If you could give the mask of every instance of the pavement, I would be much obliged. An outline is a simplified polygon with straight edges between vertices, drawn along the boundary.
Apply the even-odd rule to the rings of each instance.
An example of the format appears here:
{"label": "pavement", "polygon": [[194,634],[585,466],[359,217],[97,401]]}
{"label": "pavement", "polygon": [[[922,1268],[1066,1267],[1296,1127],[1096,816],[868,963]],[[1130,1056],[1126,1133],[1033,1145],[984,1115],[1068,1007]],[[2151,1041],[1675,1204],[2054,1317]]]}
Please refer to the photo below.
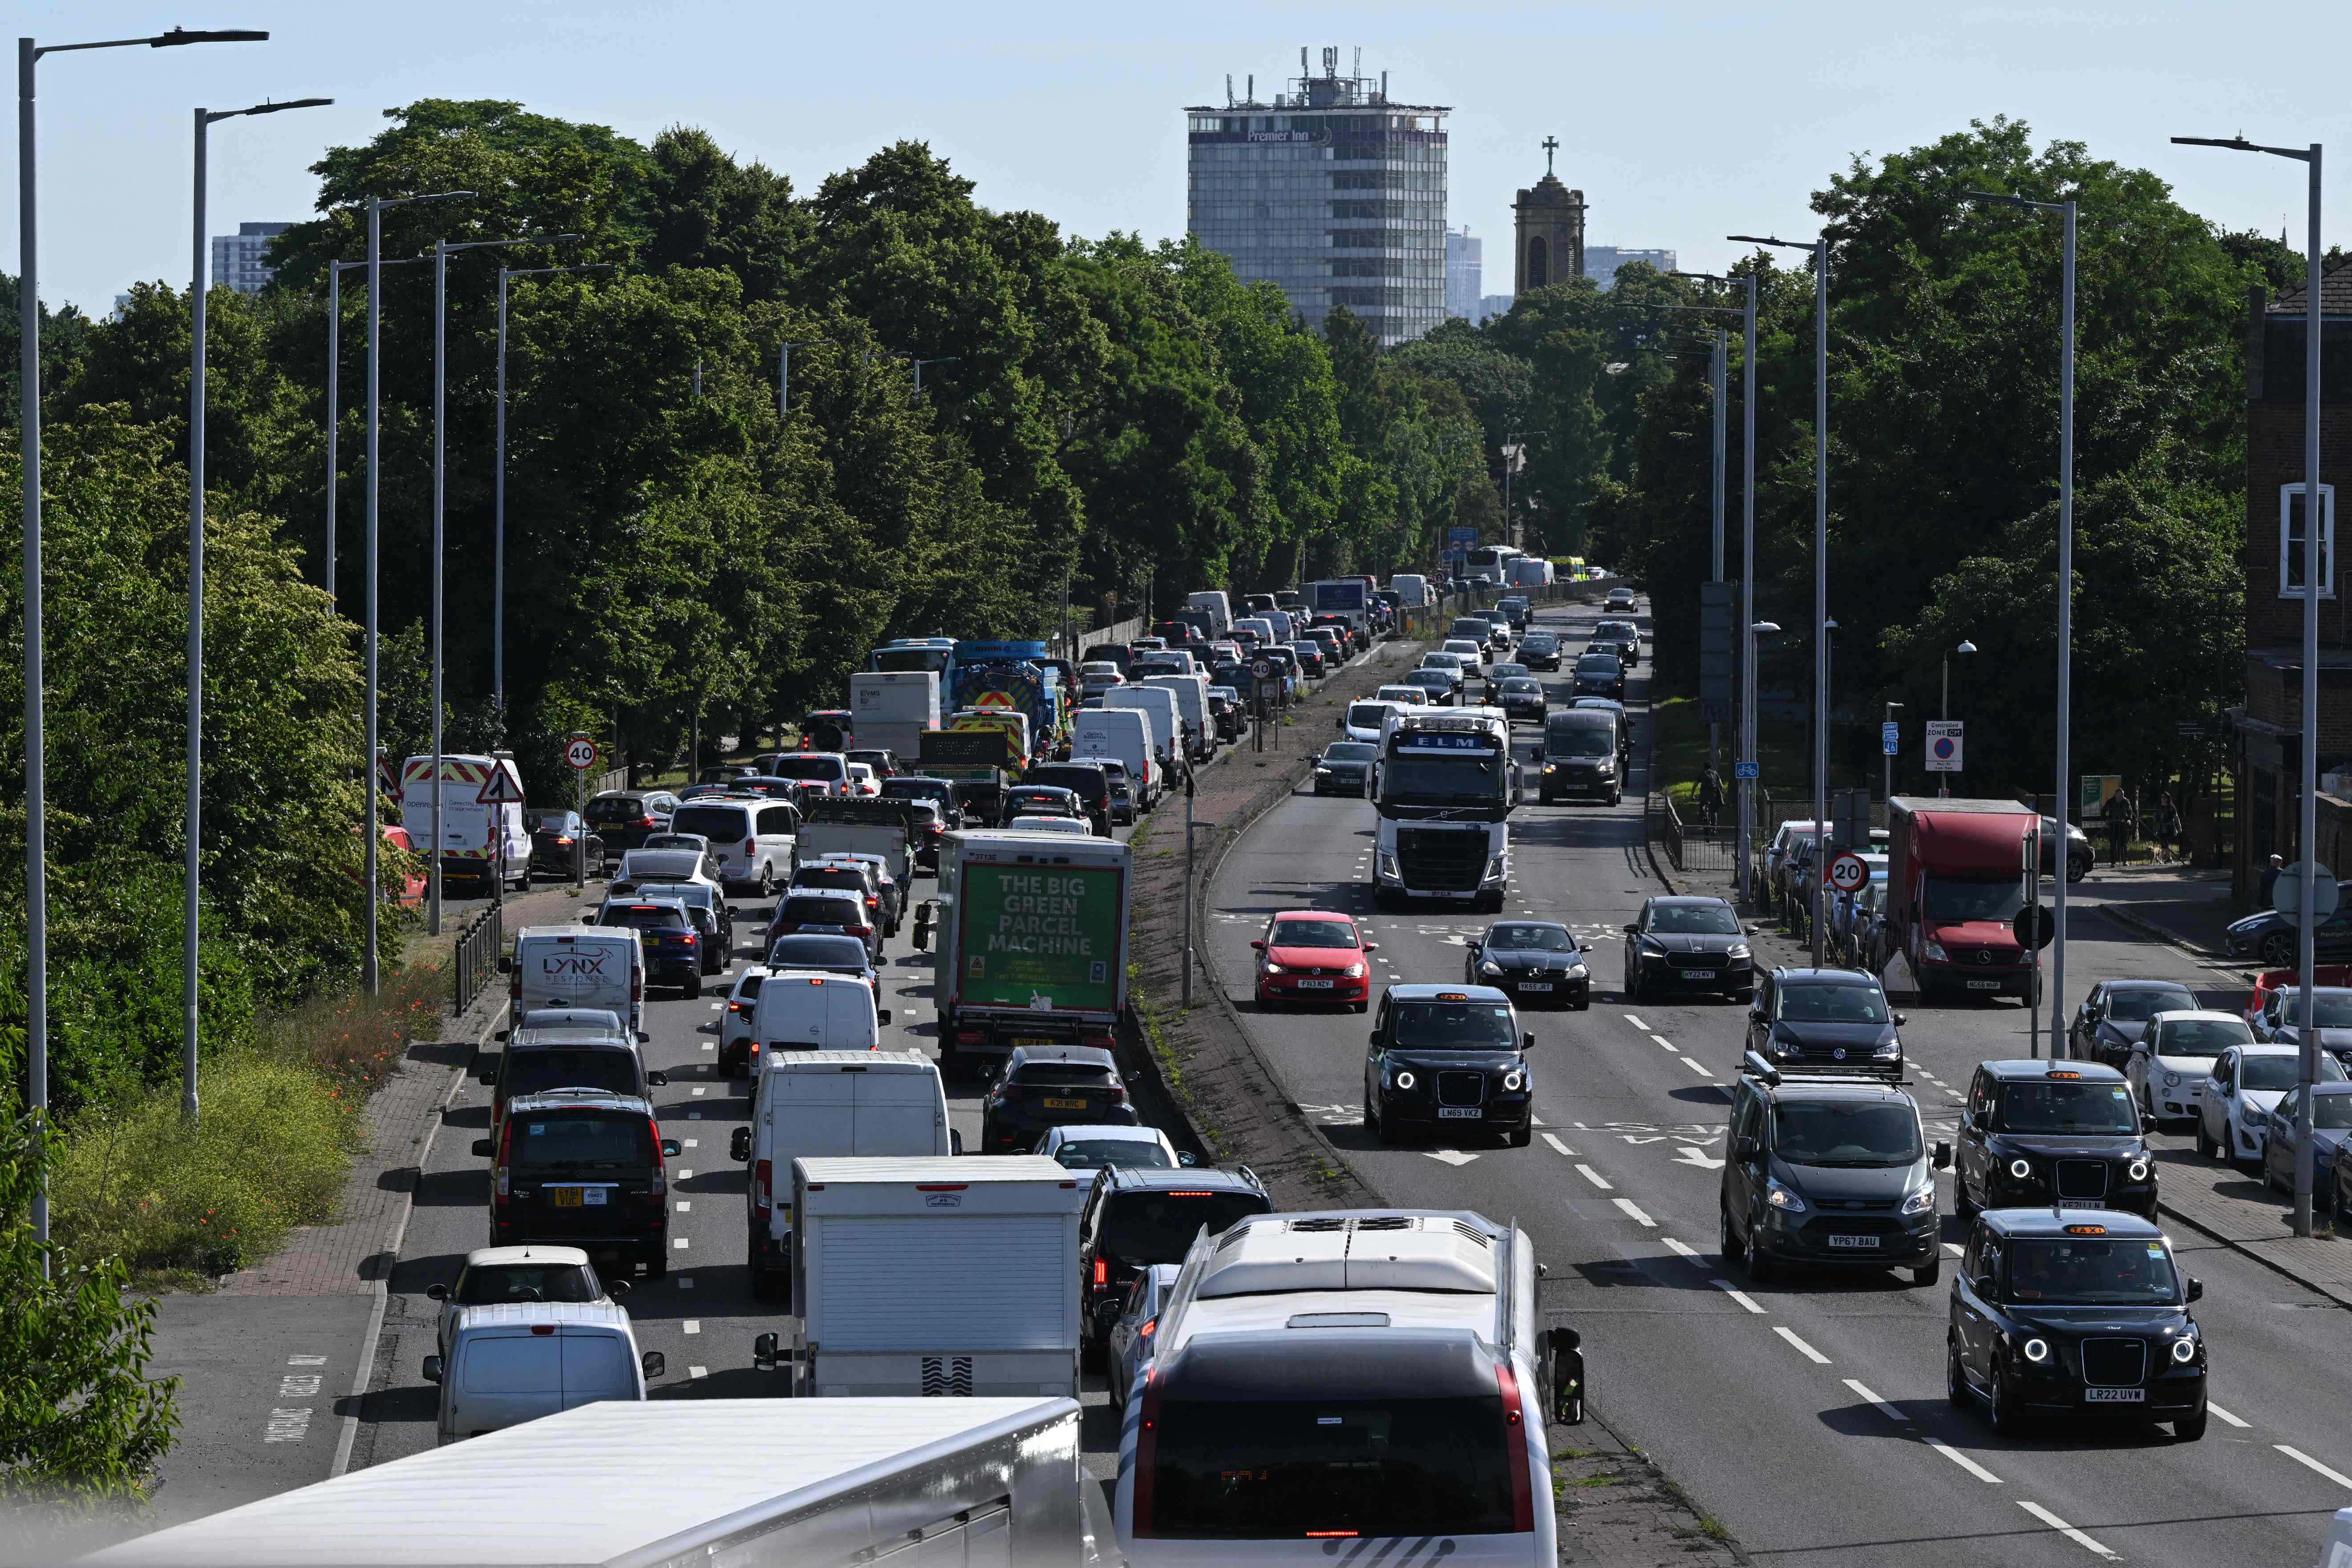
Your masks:
{"label": "pavement", "polygon": [[[1584,1332],[1596,1433],[1655,1462],[1707,1531],[1676,1545],[1714,1551],[1718,1531],[1749,1560],[1813,1565],[2261,1562],[2315,1563],[2334,1510],[2352,1502],[2352,1433],[2341,1417],[2352,1391],[2352,1315],[2245,1246],[2169,1218],[2177,1255],[2206,1288],[2195,1312],[2213,1355],[2214,1424],[2195,1446],[2139,1424],[2054,1425],[2015,1437],[1995,1437],[1979,1412],[1948,1406],[1942,1372],[1950,1286],[1917,1287],[1906,1274],[1808,1272],[1759,1285],[1720,1255],[1718,1228],[1728,1082],[1740,1054],[1745,1009],[1719,998],[1669,998],[1632,1008],[1619,990],[1624,925],[1662,884],[1646,852],[1638,793],[1620,807],[1523,807],[1514,818],[1512,914],[1561,921],[1591,943],[1596,994],[1590,1012],[1525,1012],[1541,1130],[1525,1150],[1467,1135],[1441,1147],[1383,1147],[1362,1127],[1363,1021],[1352,1014],[1260,1013],[1249,999],[1250,939],[1274,907],[1318,904],[1353,911],[1381,944],[1374,971],[1383,982],[1448,980],[1465,974],[1465,941],[1489,922],[1441,906],[1375,912],[1365,877],[1373,819],[1362,802],[1293,795],[1265,814],[1223,861],[1205,893],[1207,966],[1285,1095],[1303,1107],[1336,1161],[1387,1202],[1517,1218],[1549,1267],[1543,1300]],[[1951,1138],[1964,1086],[1979,1061],[2028,1054],[2026,1014],[2009,1001],[1910,1010],[1903,1036],[1930,1137]],[[2103,977],[2161,974],[2216,991],[2243,979],[2095,912],[2070,934],[2070,990]],[[2182,1211],[2237,1176],[2162,1139],[2167,1187]],[[1795,961],[1796,945],[1773,932],[1758,938],[1764,963]],[[1948,1258],[1962,1239],[1943,1178]],[[1647,785],[1638,728],[1634,784]],[[1634,703],[1645,698],[1646,665],[1634,674]],[[1550,615],[1580,629],[1591,614]]]}

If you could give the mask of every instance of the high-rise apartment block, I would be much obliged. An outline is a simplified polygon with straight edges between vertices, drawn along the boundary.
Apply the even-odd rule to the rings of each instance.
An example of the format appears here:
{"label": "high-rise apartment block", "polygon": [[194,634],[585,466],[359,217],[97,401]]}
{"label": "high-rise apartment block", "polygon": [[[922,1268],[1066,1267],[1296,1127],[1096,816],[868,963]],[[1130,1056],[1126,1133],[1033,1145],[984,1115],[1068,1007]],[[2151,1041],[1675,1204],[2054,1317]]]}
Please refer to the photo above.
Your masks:
{"label": "high-rise apartment block", "polygon": [[1677,269],[1676,253],[1670,249],[1643,249],[1597,246],[1586,246],[1584,266],[1585,276],[1594,280],[1602,290],[1611,288],[1619,267],[1633,262],[1646,263],[1663,273]]}
{"label": "high-rise apartment block", "polygon": [[1448,246],[1446,229],[1447,107],[1391,102],[1385,79],[1356,75],[1339,75],[1338,48],[1326,47],[1320,75],[1309,74],[1306,49],[1301,51],[1301,75],[1265,102],[1255,98],[1254,78],[1237,99],[1228,78],[1225,105],[1190,107],[1188,229],[1201,245],[1227,256],[1243,280],[1275,282],[1308,325],[1319,328],[1330,308],[1342,306],[1362,319],[1382,347],[1422,337],[1447,314]]}
{"label": "high-rise apartment block", "polygon": [[1478,318],[1483,270],[1483,241],[1470,235],[1466,224],[1460,233],[1446,231],[1446,287],[1445,314],[1474,320]]}
{"label": "high-rise apartment block", "polygon": [[243,222],[235,235],[212,235],[211,272],[214,287],[224,287],[244,294],[257,294],[269,281],[275,270],[265,260],[268,240],[294,226],[289,222]]}

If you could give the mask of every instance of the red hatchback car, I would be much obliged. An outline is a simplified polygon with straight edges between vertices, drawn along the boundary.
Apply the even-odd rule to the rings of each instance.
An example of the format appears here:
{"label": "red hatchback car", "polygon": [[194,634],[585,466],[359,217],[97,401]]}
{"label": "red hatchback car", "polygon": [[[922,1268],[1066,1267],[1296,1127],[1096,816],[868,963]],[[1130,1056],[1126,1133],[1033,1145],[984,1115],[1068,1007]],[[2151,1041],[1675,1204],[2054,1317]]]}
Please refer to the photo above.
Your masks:
{"label": "red hatchback car", "polygon": [[1277,912],[1272,918],[1264,936],[1250,945],[1259,954],[1255,994],[1260,1005],[1270,1009],[1284,1003],[1344,1003],[1356,1013],[1367,1011],[1370,990],[1368,956],[1379,945],[1364,941],[1353,917],[1344,913],[1312,910]]}

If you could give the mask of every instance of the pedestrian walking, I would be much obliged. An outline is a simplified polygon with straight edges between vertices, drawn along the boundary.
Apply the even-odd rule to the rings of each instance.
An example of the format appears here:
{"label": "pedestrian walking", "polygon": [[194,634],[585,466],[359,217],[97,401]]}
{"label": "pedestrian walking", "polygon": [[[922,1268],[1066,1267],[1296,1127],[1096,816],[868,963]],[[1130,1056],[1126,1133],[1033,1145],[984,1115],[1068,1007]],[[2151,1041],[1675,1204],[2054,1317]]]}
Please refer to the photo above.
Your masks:
{"label": "pedestrian walking", "polygon": [[2273,854],[2269,857],[2269,864],[2261,875],[2257,903],[2262,909],[2274,908],[2274,886],[2284,866],[2283,855]]}
{"label": "pedestrian walking", "polygon": [[2169,789],[2160,792],[2157,811],[2156,831],[2164,857],[2169,862],[2181,859],[2180,849],[2183,835],[2183,816]]}
{"label": "pedestrian walking", "polygon": [[2122,866],[2132,833],[2131,814],[2127,797],[2119,793],[2105,801],[2104,816],[2111,867]]}

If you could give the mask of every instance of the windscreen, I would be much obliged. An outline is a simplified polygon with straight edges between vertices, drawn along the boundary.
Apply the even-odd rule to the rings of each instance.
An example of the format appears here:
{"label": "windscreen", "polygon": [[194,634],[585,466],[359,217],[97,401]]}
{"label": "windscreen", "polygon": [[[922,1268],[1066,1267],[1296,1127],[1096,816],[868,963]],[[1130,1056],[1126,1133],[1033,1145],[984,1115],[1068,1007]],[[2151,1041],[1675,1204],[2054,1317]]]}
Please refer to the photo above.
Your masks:
{"label": "windscreen", "polygon": [[629,821],[646,814],[643,802],[637,799],[624,797],[609,797],[590,800],[585,815],[591,822],[608,822]]}
{"label": "windscreen", "polygon": [[840,898],[792,897],[786,899],[779,915],[781,923],[842,925],[863,924],[862,902]]}
{"label": "windscreen", "polygon": [[1096,1169],[1113,1166],[1130,1168],[1174,1168],[1174,1163],[1156,1140],[1080,1139],[1064,1143],[1055,1149],[1053,1157],[1068,1169]]}
{"label": "windscreen", "polygon": [[779,778],[838,782],[845,778],[845,763],[838,758],[820,755],[799,757],[782,755],[775,758],[771,776]]}
{"label": "windscreen", "polygon": [[1532,678],[1517,677],[1503,681],[1499,688],[1502,695],[1540,698],[1543,695],[1541,685]]}
{"label": "windscreen", "polygon": [[1351,704],[1345,721],[1349,727],[1377,729],[1384,721],[1390,710],[1390,705],[1381,702]]}
{"label": "windscreen", "polygon": [[1030,770],[1028,779],[1034,785],[1066,789],[1084,798],[1098,797],[1105,791],[1106,779],[1101,770],[1065,767],[1047,767]]}
{"label": "windscreen", "polygon": [[[1350,1389],[1351,1397],[1237,1401],[1164,1400],[1160,1408],[1152,1494],[1152,1531],[1156,1536],[1202,1539],[1287,1539],[1329,1536],[1423,1539],[1436,1534],[1504,1534],[1513,1530],[1511,1465],[1526,1462],[1516,1427],[1507,1426],[1500,1397],[1400,1398]],[[1364,1541],[1326,1541],[1325,1545],[1356,1546]]]}
{"label": "windscreen", "polygon": [[604,926],[624,926],[642,931],[654,931],[689,928],[691,924],[684,909],[677,905],[618,904],[607,906],[598,919]]}
{"label": "windscreen", "polygon": [[1289,919],[1276,922],[1268,946],[1274,947],[1336,948],[1355,951],[1359,946],[1352,923],[1340,920]]}
{"label": "windscreen", "polygon": [[698,804],[681,806],[673,815],[671,828],[674,832],[699,834],[713,843],[731,843],[751,836],[751,818],[744,807]]}
{"label": "windscreen", "polygon": [[1594,635],[1598,638],[1633,640],[1638,634],[1633,622],[1622,620],[1603,620],[1597,624]]}
{"label": "windscreen", "polygon": [[1505,802],[1510,773],[1504,756],[1490,734],[1462,732],[1400,732],[1392,737],[1381,775],[1382,800],[1389,805],[1490,807]]}
{"label": "windscreen", "polygon": [[509,1050],[504,1074],[504,1089],[509,1099],[554,1089],[590,1088],[633,1095],[642,1092],[635,1053],[625,1049],[549,1047]]}
{"label": "windscreen", "polygon": [[1888,1022],[1889,1015],[1883,994],[1875,986],[1808,982],[1782,984],[1778,989],[1775,1016],[1781,1020],[1826,1023],[1873,1024]]}
{"label": "windscreen", "polygon": [[1586,653],[1579,657],[1574,673],[1580,676],[1595,676],[1613,678],[1621,672],[1621,662],[1615,654]]}
{"label": "windscreen", "polygon": [[2220,1020],[2193,1019],[2170,1021],[2158,1026],[2161,1033],[2154,1047],[2159,1057],[2217,1058],[2227,1046],[2252,1043],[2252,1036],[2249,1027],[2238,1019]]}
{"label": "windscreen", "polygon": [[647,1167],[656,1162],[649,1121],[644,1115],[615,1112],[564,1111],[530,1113],[516,1117],[510,1124],[509,1156],[514,1167],[577,1172]]}
{"label": "windscreen", "polygon": [[1556,647],[1558,641],[1557,634],[1547,632],[1529,632],[1522,641],[1523,652],[1549,653]]}
{"label": "windscreen", "polygon": [[2094,1305],[2166,1305],[2179,1302],[2180,1292],[2170,1254],[2160,1239],[2137,1238],[2013,1238],[2009,1244],[2009,1297],[2019,1301]]}
{"label": "windscreen", "polygon": [[[2185,989],[2134,988],[2117,990],[2111,994],[2105,1016],[2114,1022],[2146,1023],[2158,1011],[2189,1009],[2195,1006],[2195,998]],[[2352,999],[2347,999],[2347,1012],[2352,1012]]]}
{"label": "windscreen", "polygon": [[1049,1060],[1026,1062],[1021,1065],[1011,1081],[1023,1085],[1050,1084],[1105,1087],[1113,1084],[1114,1075],[1110,1069],[1092,1063]]}
{"label": "windscreen", "polygon": [[1612,725],[1588,723],[1549,726],[1545,736],[1546,755],[1554,758],[1604,758],[1612,756],[1615,750]]}
{"label": "windscreen", "polygon": [[924,800],[944,803],[951,802],[953,792],[948,781],[919,778],[898,778],[882,782],[880,794],[882,799]]}
{"label": "windscreen", "polygon": [[2314,1103],[2314,1126],[2322,1130],[2352,1130],[2352,1096],[2339,1093],[2315,1096]]}
{"label": "windscreen", "polygon": [[2116,1082],[2051,1080],[2014,1082],[2002,1086],[2000,1099],[2001,1130],[2015,1133],[2098,1135],[2137,1134],[2139,1127],[2127,1087]]}
{"label": "windscreen", "polygon": [[1574,942],[1566,930],[1554,925],[1513,924],[1495,926],[1486,940],[1485,950],[1488,952],[1575,952]]}
{"label": "windscreen", "polygon": [[1737,917],[1729,908],[1718,904],[1659,904],[1651,908],[1649,930],[1655,933],[1681,935],[1738,935],[1741,930]]}
{"label": "windscreen", "polygon": [[[2315,995],[2313,998],[2313,1017],[2318,1029],[2352,1028],[2352,997]],[[2299,1025],[2302,1021],[2300,996],[2289,995],[2281,1017],[2284,1022]]]}
{"label": "windscreen", "polygon": [[793,885],[796,888],[833,888],[865,896],[866,878],[862,871],[853,866],[812,864],[800,867],[794,873]]}
{"label": "windscreen", "polygon": [[452,1299],[459,1305],[482,1305],[512,1302],[586,1302],[597,1300],[600,1293],[590,1270],[576,1264],[531,1263],[528,1264],[483,1264],[466,1269]]}
{"label": "windscreen", "polygon": [[1392,1006],[1391,1043],[1397,1049],[1410,1051],[1513,1051],[1517,1048],[1512,1010],[1508,1006],[1482,1002],[1449,1002],[1431,999],[1399,1001]]}
{"label": "windscreen", "polygon": [[867,966],[867,953],[864,942],[853,936],[829,935],[793,936],[779,937],[772,946],[768,962],[772,968],[843,969],[863,974]]}
{"label": "windscreen", "polygon": [[1328,762],[1369,763],[1377,757],[1376,747],[1368,742],[1337,743],[1326,748],[1323,758]]}
{"label": "windscreen", "polygon": [[1932,923],[1987,922],[2011,923],[2023,904],[2023,892],[2018,876],[1978,880],[1932,877],[1926,879],[1924,915]]}
{"label": "windscreen", "polygon": [[[2242,1056],[2238,1084],[2245,1091],[2283,1091],[2294,1087],[2300,1081],[2299,1054]],[[2335,1056],[2324,1051],[2318,1054],[2317,1082],[2345,1082],[2347,1075]]]}
{"label": "windscreen", "polygon": [[569,826],[569,813],[564,811],[533,810],[525,812],[525,822],[528,830],[535,832],[544,831],[562,831]]}
{"label": "windscreen", "polygon": [[1774,1153],[1791,1165],[1861,1168],[1906,1166],[1921,1158],[1921,1139],[1917,1113],[1910,1105],[1897,1102],[1791,1102],[1778,1104],[1775,1111]]}
{"label": "windscreen", "polygon": [[1181,1261],[1203,1226],[1214,1236],[1242,1218],[1270,1211],[1267,1198],[1251,1192],[1142,1190],[1113,1194],[1108,1200],[1100,1235],[1100,1249],[1129,1264]]}

